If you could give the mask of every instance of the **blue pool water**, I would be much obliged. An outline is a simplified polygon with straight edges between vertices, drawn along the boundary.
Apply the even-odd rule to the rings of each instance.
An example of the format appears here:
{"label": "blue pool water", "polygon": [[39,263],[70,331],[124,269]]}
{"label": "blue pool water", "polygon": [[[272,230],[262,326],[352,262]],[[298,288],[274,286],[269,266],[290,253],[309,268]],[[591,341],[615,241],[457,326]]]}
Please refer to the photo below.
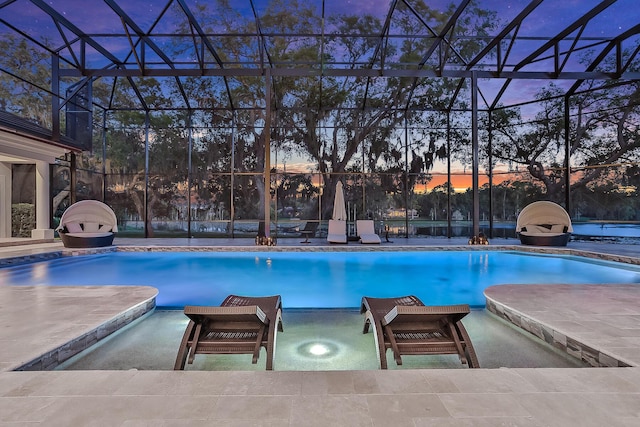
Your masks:
{"label": "blue pool water", "polygon": [[498,284],[565,283],[581,284],[614,283],[640,283],[640,268],[619,263],[595,261],[577,257],[508,252],[449,251],[444,252],[169,252],[133,253],[117,252],[101,255],[64,258],[0,269],[0,283],[8,285],[149,285],[160,289],[156,304],[160,307],[180,308],[186,305],[217,305],[229,294],[258,296],[280,294],[285,308],[310,307],[320,308],[343,307],[358,307],[362,296],[389,297],[414,293],[429,305],[467,303],[473,306],[485,306],[483,292],[486,287]]}

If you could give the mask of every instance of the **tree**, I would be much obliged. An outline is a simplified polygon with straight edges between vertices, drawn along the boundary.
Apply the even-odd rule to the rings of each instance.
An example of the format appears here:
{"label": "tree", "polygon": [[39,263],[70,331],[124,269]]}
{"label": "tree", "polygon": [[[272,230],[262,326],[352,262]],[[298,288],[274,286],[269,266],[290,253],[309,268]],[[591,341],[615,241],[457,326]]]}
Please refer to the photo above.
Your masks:
{"label": "tree", "polygon": [[540,110],[531,122],[523,122],[519,110],[513,108],[496,110],[492,114],[493,138],[493,157],[513,165],[523,165],[533,178],[539,181],[544,185],[548,197],[552,199],[560,199],[564,182],[562,169],[563,155],[564,122],[563,117],[560,113],[563,109],[560,89],[552,84],[537,93],[536,98],[539,102]]}
{"label": "tree", "polygon": [[[583,167],[581,175],[572,185],[572,190],[582,188],[589,184],[603,179],[612,182],[608,175],[618,168],[618,164],[636,164],[640,158],[640,82],[633,81],[623,85],[615,85],[608,81],[598,89],[573,97],[575,116],[572,125],[571,156],[574,167]],[[595,82],[588,82],[590,87],[594,87]],[[640,69],[640,65],[636,62],[635,69]]]}
{"label": "tree", "polygon": [[[408,172],[408,179],[394,179],[388,182],[395,185],[394,191],[402,200],[405,193],[411,195],[416,182],[427,180],[426,174],[436,159],[447,157],[441,130],[416,131],[412,148],[407,151],[402,147],[408,144],[399,133],[403,125],[410,123],[413,129],[443,129],[444,115],[420,112],[426,104],[435,110],[448,107],[447,96],[459,83],[455,79],[366,78],[368,85],[362,85],[365,78],[330,77],[275,77],[268,82],[263,77],[244,77],[181,79],[182,88],[177,89],[177,81],[168,81],[171,90],[156,90],[157,94],[180,98],[185,92],[187,99],[198,101],[197,108],[211,109],[195,125],[206,128],[216,122],[218,107],[234,110],[235,143],[233,171],[240,172],[234,185],[236,218],[263,218],[266,196],[264,179],[266,136],[282,149],[309,157],[323,177],[323,219],[331,213],[335,182],[351,170],[394,174]],[[245,37],[255,31],[255,21],[229,7],[229,0],[218,0],[214,7],[205,3],[194,6],[194,14],[207,25],[203,30],[208,33],[223,31],[234,36],[211,39],[214,49],[225,61],[264,64],[266,57],[275,64],[282,61],[317,62],[321,55],[330,60],[340,52],[347,63],[377,66],[382,57],[394,57],[400,62],[407,62],[431,47],[432,39],[417,36],[384,46],[377,56],[370,56],[378,47],[378,39],[349,37],[352,32],[382,33],[383,23],[373,16],[333,16],[328,24],[327,46],[323,52],[317,38],[299,37],[311,28],[320,28],[321,23],[312,6],[305,2],[274,0],[269,2],[260,17],[262,32],[279,36],[269,38],[266,47]],[[496,22],[494,14],[482,10],[472,1],[467,12],[448,33],[450,41],[428,66],[440,66],[440,59],[461,64],[481,49],[474,35],[487,35]],[[442,28],[453,12],[453,5],[445,15],[420,2],[412,8],[403,3],[397,4],[398,24],[406,34],[421,34],[425,19],[433,24],[436,31]],[[176,55],[192,54],[192,46],[179,41],[172,47]],[[273,112],[273,119],[284,132],[279,134],[273,126],[266,130],[266,107]],[[213,160],[205,151],[216,146],[201,144],[198,158]],[[272,106],[264,105],[266,85],[272,85]],[[186,22],[175,23],[185,34],[192,31]],[[199,165],[197,182],[204,182],[203,167]],[[152,92],[142,87],[145,100]],[[157,99],[146,103],[158,105]]]}
{"label": "tree", "polygon": [[[324,76],[321,80],[321,91],[314,79],[298,79],[287,95],[290,111],[278,117],[287,122],[290,132],[287,136],[290,144],[317,164],[324,181],[323,202],[325,219],[331,213],[336,182],[353,166],[367,167],[371,172],[388,173],[411,172],[406,186],[404,180],[387,180],[400,185],[395,192],[411,192],[421,172],[429,171],[436,159],[448,156],[440,133],[436,138],[423,134],[415,148],[404,155],[403,145],[409,144],[398,133],[408,121],[413,128],[444,128],[442,115],[424,113],[424,105],[437,110],[449,107],[448,96],[459,82],[450,79],[374,78],[343,78]],[[341,52],[345,63],[376,65],[382,58],[397,57],[399,62],[409,62],[430,49],[433,40],[421,37],[407,37],[400,42],[386,44],[377,56],[370,55],[378,49],[376,38],[351,38],[350,33],[380,34],[384,24],[372,15],[360,16],[337,16],[329,23],[331,44],[324,52]],[[476,2],[471,2],[468,14],[451,29],[450,38],[455,41],[444,49],[444,60],[459,63],[470,57],[481,48],[475,38],[465,38],[467,34],[486,35],[496,23],[495,14],[479,9]],[[423,24],[419,17],[428,22],[436,22],[436,30],[444,26],[453,10],[444,15],[421,2],[417,2],[412,9],[399,2],[394,23],[402,34],[418,34]],[[441,66],[433,58],[429,66]],[[362,163],[355,158],[362,154]]]}
{"label": "tree", "polygon": [[[578,93],[569,97],[571,115],[569,149],[572,169],[571,190],[574,196],[580,191],[584,197],[589,191],[586,187],[598,186],[602,191],[609,186],[618,186],[621,176],[616,171],[625,168],[625,164],[632,165],[640,159],[640,83],[636,81],[621,83],[612,81],[599,82],[586,81]],[[565,182],[564,159],[565,142],[564,103],[564,93],[552,83],[540,90],[536,96],[540,109],[533,120],[524,122],[517,108],[496,109],[492,114],[493,131],[495,136],[493,142],[493,157],[513,165],[524,165],[534,180],[544,185],[546,197],[552,200],[561,201]],[[640,69],[636,61],[630,65],[630,69]]]}
{"label": "tree", "polygon": [[0,38],[0,65],[0,110],[13,113],[38,125],[47,129],[52,129],[52,117],[50,108],[51,102],[49,93],[51,86],[51,56],[46,50],[37,47],[23,38],[19,38],[11,34],[3,34]]}
{"label": "tree", "polygon": [[[189,192],[185,185],[187,181],[188,130],[186,125],[187,121],[184,114],[159,111],[148,114],[149,124],[148,149],[149,153],[149,168],[146,172],[146,125],[147,115],[144,111],[118,110],[111,114],[107,126],[110,130],[107,134],[107,156],[110,168],[109,172],[114,184],[119,183],[126,188],[129,200],[133,203],[139,218],[144,218],[149,237],[154,235],[153,223],[155,218],[178,219],[185,216],[180,210],[184,208]],[[160,81],[153,78],[139,78],[135,83],[146,105],[166,106]],[[131,99],[137,99],[131,88],[123,79],[114,84],[114,101],[130,108]],[[147,197],[145,207],[145,193]]]}

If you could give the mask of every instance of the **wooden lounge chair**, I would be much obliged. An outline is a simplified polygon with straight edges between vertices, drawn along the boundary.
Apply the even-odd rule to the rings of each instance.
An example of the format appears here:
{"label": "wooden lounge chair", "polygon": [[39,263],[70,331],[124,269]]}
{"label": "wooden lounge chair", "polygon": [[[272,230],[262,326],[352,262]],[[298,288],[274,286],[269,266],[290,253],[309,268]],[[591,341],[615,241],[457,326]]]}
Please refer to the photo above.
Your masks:
{"label": "wooden lounge chair", "polygon": [[356,228],[358,236],[362,244],[380,244],[381,240],[378,234],[375,233],[374,222],[373,220],[356,220]]}
{"label": "wooden lounge chair", "polygon": [[318,228],[318,224],[317,222],[313,222],[307,221],[304,228],[298,232],[306,239],[300,243],[310,243],[309,238],[315,236],[317,228]]}
{"label": "wooden lounge chair", "polygon": [[461,320],[470,310],[467,304],[443,306],[425,306],[420,299],[412,295],[395,298],[376,298],[362,297],[361,313],[365,313],[365,321],[363,333],[367,333],[371,325],[378,351],[380,365],[381,369],[387,369],[386,350],[391,348],[397,365],[402,365],[401,355],[457,354],[462,362],[472,368],[478,368],[479,364],[471,341]]}
{"label": "wooden lounge chair", "polygon": [[229,295],[219,307],[185,306],[184,312],[190,319],[182,339],[174,367],[175,371],[184,369],[186,360],[191,365],[196,354],[253,354],[252,363],[257,363],[261,347],[266,348],[266,370],[272,370],[276,344],[276,335],[277,331],[283,332],[281,312],[281,299],[280,295],[264,297],[249,297],[233,295]]}

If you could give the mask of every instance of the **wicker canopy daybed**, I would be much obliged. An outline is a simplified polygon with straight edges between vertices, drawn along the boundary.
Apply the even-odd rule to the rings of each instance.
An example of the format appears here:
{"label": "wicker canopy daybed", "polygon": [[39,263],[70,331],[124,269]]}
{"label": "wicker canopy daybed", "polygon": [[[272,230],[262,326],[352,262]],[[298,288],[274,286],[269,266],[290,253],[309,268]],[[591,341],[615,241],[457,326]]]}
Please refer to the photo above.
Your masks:
{"label": "wicker canopy daybed", "polygon": [[84,248],[109,246],[113,244],[114,235],[117,231],[117,221],[116,216],[112,209],[107,205],[97,200],[84,200],[75,203],[66,209],[61,218],[59,227],[56,229],[65,247],[74,248]]}
{"label": "wicker canopy daybed", "polygon": [[562,206],[550,201],[537,201],[526,206],[519,215],[517,221],[516,230],[522,244],[542,246],[566,246],[573,231],[570,216]]}

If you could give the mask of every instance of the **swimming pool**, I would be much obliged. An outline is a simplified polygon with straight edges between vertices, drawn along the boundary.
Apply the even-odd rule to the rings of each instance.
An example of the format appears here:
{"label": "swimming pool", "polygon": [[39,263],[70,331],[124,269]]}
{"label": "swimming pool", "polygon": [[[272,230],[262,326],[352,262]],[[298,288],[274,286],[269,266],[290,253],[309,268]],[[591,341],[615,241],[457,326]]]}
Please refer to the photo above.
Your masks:
{"label": "swimming pool", "polygon": [[116,252],[100,255],[69,257],[0,269],[0,283],[8,285],[149,285],[160,289],[156,305],[167,308],[181,308],[185,305],[218,305],[228,294],[261,295],[281,294],[284,308],[321,308],[358,307],[362,296],[388,297],[413,293],[430,305],[466,303],[481,308],[485,303],[483,292],[486,287],[499,284],[562,283],[640,283],[640,267],[619,263],[592,260],[581,257],[524,253],[512,251],[400,251],[395,252]]}

